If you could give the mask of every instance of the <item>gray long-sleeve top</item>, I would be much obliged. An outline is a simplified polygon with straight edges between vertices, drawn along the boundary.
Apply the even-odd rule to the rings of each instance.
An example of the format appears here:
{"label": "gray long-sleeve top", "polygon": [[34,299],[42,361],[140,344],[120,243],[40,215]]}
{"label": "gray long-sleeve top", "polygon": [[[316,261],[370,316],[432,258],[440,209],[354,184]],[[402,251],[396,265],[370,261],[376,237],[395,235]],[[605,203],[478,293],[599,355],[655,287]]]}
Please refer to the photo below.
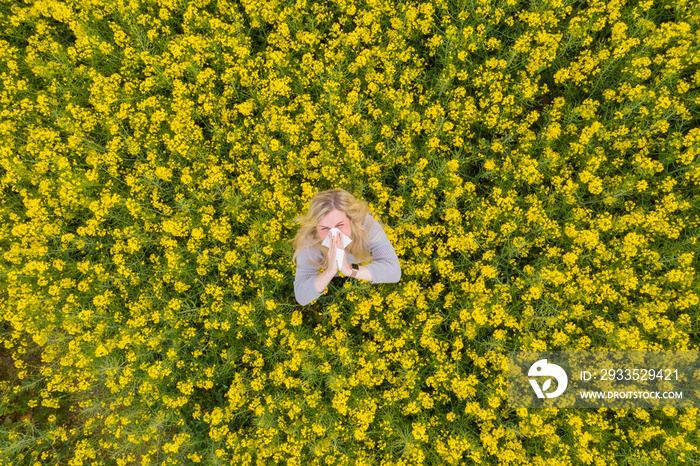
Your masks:
{"label": "gray long-sleeve top", "polygon": [[[401,270],[396,252],[390,242],[380,224],[369,214],[362,226],[369,232],[370,250],[373,260],[365,266],[370,272],[373,278],[372,283],[395,283],[399,281],[401,276]],[[315,288],[315,281],[319,272],[318,266],[313,265],[314,261],[319,262],[323,260],[324,254],[319,247],[314,246],[302,249],[297,257],[296,271],[294,285],[296,299],[300,305],[306,305],[319,298],[324,293],[318,293]],[[346,251],[348,263],[352,264],[356,259]]]}

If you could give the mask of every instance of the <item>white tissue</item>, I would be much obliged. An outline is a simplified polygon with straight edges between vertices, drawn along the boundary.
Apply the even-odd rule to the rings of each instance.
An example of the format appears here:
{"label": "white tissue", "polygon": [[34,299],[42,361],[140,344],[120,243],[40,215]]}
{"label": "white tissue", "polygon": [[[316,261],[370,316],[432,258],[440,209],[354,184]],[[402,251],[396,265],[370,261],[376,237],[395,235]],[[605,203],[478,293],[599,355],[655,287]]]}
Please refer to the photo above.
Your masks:
{"label": "white tissue", "polygon": [[322,244],[323,246],[330,247],[331,241],[331,235],[335,235],[337,234],[341,235],[342,240],[343,244],[343,249],[337,248],[336,251],[336,261],[338,265],[338,270],[341,270],[344,259],[344,250],[347,246],[352,241],[349,237],[344,234],[337,228],[332,228],[324,240]]}

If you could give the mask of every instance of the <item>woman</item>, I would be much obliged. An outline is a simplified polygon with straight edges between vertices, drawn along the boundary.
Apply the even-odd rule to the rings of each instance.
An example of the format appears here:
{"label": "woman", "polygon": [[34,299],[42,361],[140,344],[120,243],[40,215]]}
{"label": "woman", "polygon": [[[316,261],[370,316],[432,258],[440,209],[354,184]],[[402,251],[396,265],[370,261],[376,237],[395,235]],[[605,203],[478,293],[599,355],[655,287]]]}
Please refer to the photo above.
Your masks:
{"label": "woman", "polygon": [[[300,305],[306,305],[320,297],[324,292],[329,282],[341,272],[345,276],[374,283],[397,283],[402,275],[397,255],[381,226],[372,216],[366,202],[356,200],[353,195],[341,188],[318,193],[311,199],[308,213],[296,220],[302,225],[293,241],[296,270],[294,286],[296,298]],[[343,235],[351,240],[343,252]],[[322,244],[330,236],[327,247]],[[343,256],[339,262],[337,256]],[[357,265],[369,261],[366,265]]]}

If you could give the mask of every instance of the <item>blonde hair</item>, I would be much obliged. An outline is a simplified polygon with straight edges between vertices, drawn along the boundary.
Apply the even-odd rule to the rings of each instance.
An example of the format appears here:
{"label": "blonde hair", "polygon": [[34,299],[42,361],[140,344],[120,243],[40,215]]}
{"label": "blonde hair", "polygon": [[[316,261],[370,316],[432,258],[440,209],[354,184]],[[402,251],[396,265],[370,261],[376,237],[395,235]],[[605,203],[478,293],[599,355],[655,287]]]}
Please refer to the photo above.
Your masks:
{"label": "blonde hair", "polygon": [[317,246],[323,253],[323,261],[313,263],[324,269],[328,267],[326,252],[328,248],[322,245],[322,241],[316,229],[322,218],[330,212],[336,209],[345,213],[351,222],[351,242],[346,249],[348,253],[352,254],[357,261],[363,262],[372,258],[369,246],[369,232],[364,228],[363,224],[368,214],[371,214],[368,204],[364,201],[359,201],[350,193],[342,189],[336,189],[316,193],[309,202],[309,208],[306,214],[294,220],[301,225],[293,241],[294,253],[293,258],[294,262],[303,248]]}

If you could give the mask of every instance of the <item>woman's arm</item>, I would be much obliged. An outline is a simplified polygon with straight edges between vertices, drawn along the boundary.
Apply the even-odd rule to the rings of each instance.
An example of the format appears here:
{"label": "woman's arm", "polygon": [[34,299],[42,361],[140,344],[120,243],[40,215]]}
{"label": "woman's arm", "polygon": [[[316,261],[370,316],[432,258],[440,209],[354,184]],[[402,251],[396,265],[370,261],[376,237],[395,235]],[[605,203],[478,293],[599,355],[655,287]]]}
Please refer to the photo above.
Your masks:
{"label": "woman's arm", "polygon": [[324,274],[319,275],[318,271],[318,267],[312,264],[312,253],[308,247],[298,253],[294,285],[295,295],[297,302],[301,305],[306,305],[322,296],[322,292],[318,292],[316,285],[317,280]]}
{"label": "woman's arm", "polygon": [[374,218],[370,216],[366,223],[370,237],[370,249],[373,257],[373,261],[360,269],[365,268],[371,276],[372,283],[395,283],[399,281],[401,277],[401,269],[397,255],[387,236],[379,223]]}
{"label": "woman's arm", "polygon": [[[358,270],[354,278],[367,281],[371,283],[373,282],[373,278],[372,274],[369,269],[365,266],[359,266]],[[350,277],[353,271],[351,266],[346,263],[341,271],[345,276]]]}
{"label": "woman's arm", "polygon": [[[338,270],[336,259],[336,252],[341,238],[340,237],[332,237],[330,247],[326,250],[328,267],[319,275],[317,266],[314,265],[311,256],[311,248],[306,248],[301,251],[297,259],[297,266],[295,280],[295,296],[300,305],[304,305],[308,304],[322,295],[330,281],[332,280]],[[321,252],[316,249],[318,258],[316,262],[318,262],[322,256]],[[347,264],[347,260],[345,256],[345,264]]]}

